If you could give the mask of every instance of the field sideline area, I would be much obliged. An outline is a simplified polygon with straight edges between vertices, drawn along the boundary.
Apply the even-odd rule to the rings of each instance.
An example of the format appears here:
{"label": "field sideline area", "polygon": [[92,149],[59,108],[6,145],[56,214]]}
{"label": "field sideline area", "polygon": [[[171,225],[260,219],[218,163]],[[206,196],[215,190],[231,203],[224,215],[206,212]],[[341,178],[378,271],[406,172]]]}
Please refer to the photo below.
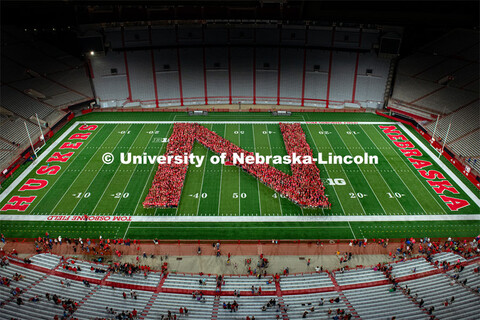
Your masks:
{"label": "field sideline area", "polygon": [[[267,114],[211,114],[205,117],[192,117],[177,113],[92,113],[74,119],[43,147],[37,161],[24,166],[2,186],[0,201],[2,229],[7,237],[29,237],[53,230],[66,237],[85,236],[174,239],[336,239],[389,237],[396,238],[426,234],[435,237],[447,233],[453,236],[476,236],[480,231],[480,192],[459,172],[424,141],[423,137],[407,126],[373,114],[295,114],[290,117],[273,117]],[[207,157],[200,167],[189,165],[179,207],[166,209],[145,209],[142,205],[158,166],[149,164],[120,164],[120,153],[162,155],[165,151],[173,126],[176,121],[197,122],[244,149],[264,155],[287,155],[278,122],[300,122],[313,154],[358,155],[366,154],[378,156],[378,165],[359,164],[318,164],[332,209],[303,209],[277,193],[237,167],[213,164],[208,160],[214,153],[198,143],[194,145],[193,154]],[[423,155],[417,158],[432,163],[426,168],[416,168],[395,144],[382,127],[395,126]],[[452,186],[432,185],[428,170],[438,171]],[[49,183],[37,190],[20,190],[28,179],[40,179]],[[28,198],[21,210],[9,208],[16,196]],[[103,164],[102,154],[111,152],[116,160],[110,164]],[[291,174],[290,165],[273,165],[287,174]],[[92,219],[108,219],[108,222],[82,221],[85,214]],[[65,157],[62,161],[51,161],[57,151]],[[76,149],[60,147],[66,144],[76,144]],[[76,215],[81,221],[72,221]]]}

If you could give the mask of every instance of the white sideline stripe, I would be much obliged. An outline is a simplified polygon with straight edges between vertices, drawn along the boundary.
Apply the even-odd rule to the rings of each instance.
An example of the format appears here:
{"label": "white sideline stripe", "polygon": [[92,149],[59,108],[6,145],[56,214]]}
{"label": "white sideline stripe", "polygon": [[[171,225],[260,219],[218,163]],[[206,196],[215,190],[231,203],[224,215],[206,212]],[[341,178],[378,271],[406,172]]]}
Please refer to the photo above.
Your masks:
{"label": "white sideline stripe", "polygon": [[408,136],[423,150],[435,161],[454,182],[473,200],[477,206],[480,206],[480,199],[460,180],[442,161],[409,130],[405,126],[403,123],[398,124]]}
{"label": "white sideline stripe", "polygon": [[0,202],[2,202],[6,197],[8,195],[17,187],[24,178],[30,174],[41,161],[48,156],[49,156],[53,149],[55,149],[65,138],[68,135],[75,129],[80,122],[76,121],[76,122],[72,124],[70,128],[69,128],[51,145],[36,159],[34,160],[33,164],[28,167],[11,185],[4,190],[0,196]]}
{"label": "white sideline stripe", "polygon": [[[480,220],[480,214],[462,215],[372,215],[367,216],[363,215],[349,216],[89,216],[101,219],[107,219],[110,221],[90,221],[86,222],[82,220],[73,221],[69,220],[58,220],[61,222],[78,222],[82,223],[101,222],[355,222],[392,221],[445,221],[468,220]],[[53,215],[0,215],[0,221],[49,221],[54,222],[54,220],[48,220],[47,217],[75,217],[77,216]],[[111,221],[115,218],[126,217],[132,219],[128,221]]]}
{"label": "white sideline stripe", "polygon": [[323,121],[325,122],[319,121],[81,121],[81,123],[90,124],[161,124],[184,123],[212,124],[232,123],[230,124],[268,124],[289,123],[312,124],[370,124],[374,125],[377,124],[382,125],[386,125],[399,124],[399,122],[349,122],[341,122],[329,121],[331,122]]}

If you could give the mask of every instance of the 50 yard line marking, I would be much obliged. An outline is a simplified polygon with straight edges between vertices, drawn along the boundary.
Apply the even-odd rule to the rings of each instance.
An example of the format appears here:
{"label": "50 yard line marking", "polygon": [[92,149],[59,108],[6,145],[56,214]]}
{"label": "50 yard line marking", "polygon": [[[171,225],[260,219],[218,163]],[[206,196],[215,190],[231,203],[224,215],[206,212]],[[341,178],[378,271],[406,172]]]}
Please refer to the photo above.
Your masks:
{"label": "50 yard line marking", "polygon": [[[240,202],[241,196],[241,171],[240,167],[236,167],[238,168],[239,180],[239,194],[238,199],[239,205],[239,209],[238,213],[240,217],[241,214],[241,200]],[[238,144],[240,147],[240,141],[241,136],[240,131],[240,124],[238,124]]]}
{"label": "50 yard line marking", "polygon": [[[222,165],[221,172],[220,183],[219,194],[218,198],[219,197],[217,212],[217,215],[220,216],[220,211],[221,195],[221,191],[223,179],[223,172],[225,165]],[[224,125],[224,134],[222,135],[226,136],[227,129],[226,122]]]}
{"label": "50 yard line marking", "polygon": [[[258,198],[260,213],[260,215],[263,215],[262,210],[261,199],[260,192],[259,181],[260,180],[256,179],[257,183]],[[256,154],[256,147],[255,136],[255,132],[253,124],[251,124],[253,140],[254,144],[254,150]]]}

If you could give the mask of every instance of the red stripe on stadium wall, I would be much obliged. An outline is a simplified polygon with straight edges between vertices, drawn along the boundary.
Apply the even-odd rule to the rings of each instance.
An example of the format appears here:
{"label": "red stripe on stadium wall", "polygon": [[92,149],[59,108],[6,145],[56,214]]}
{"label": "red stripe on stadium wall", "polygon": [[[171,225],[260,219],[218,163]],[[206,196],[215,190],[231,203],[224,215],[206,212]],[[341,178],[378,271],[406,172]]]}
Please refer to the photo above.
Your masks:
{"label": "red stripe on stadium wall", "polygon": [[155,64],[154,53],[152,45],[152,41],[151,26],[148,27],[149,33],[149,43],[151,47],[150,51],[151,53],[152,69],[154,86],[155,98],[156,108],[159,108],[158,92],[157,88],[156,71]]}
{"label": "red stripe on stadium wall", "polygon": [[123,49],[125,66],[127,82],[128,92],[128,98],[127,100],[131,101],[132,99],[132,95],[130,82],[128,64],[127,57],[127,53],[125,47],[125,42],[124,27],[121,28],[122,41],[122,45]]}
{"label": "red stripe on stadium wall", "polygon": [[231,56],[230,37],[230,31],[229,28],[227,33],[228,39],[228,45],[229,43],[228,50],[228,73],[229,91],[229,104],[232,104],[232,95],[231,76]]}
{"label": "red stripe on stadium wall", "polygon": [[282,32],[282,28],[280,27],[279,45],[278,52],[278,68],[277,87],[277,105],[280,105],[280,92],[281,74],[281,50]]}
{"label": "red stripe on stadium wall", "polygon": [[202,42],[205,44],[202,46],[203,50],[203,68],[204,86],[205,104],[208,105],[208,100],[207,81],[206,62],[205,43],[204,28],[204,24],[202,27]]}
{"label": "red stripe on stadium wall", "polygon": [[181,106],[184,106],[183,95],[182,79],[181,74],[181,68],[180,53],[180,49],[178,43],[178,26],[176,26],[175,33],[176,31],[177,55],[177,63],[178,73],[179,85],[180,103]]}
{"label": "red stripe on stadium wall", "polygon": [[301,102],[301,106],[304,106],[305,92],[306,65],[307,46],[308,38],[308,26],[307,24],[305,31],[305,44],[304,49],[303,66],[302,85],[302,91]]}
{"label": "red stripe on stadium wall", "polygon": [[253,57],[253,103],[255,106],[256,102],[256,29],[254,29],[254,38]]}
{"label": "red stripe on stadium wall", "polygon": [[335,27],[333,27],[332,32],[331,46],[329,60],[329,66],[328,77],[327,88],[326,107],[327,109],[329,106],[329,100],[330,90],[331,76],[331,72],[333,56],[333,51],[335,32]]}
{"label": "red stripe on stadium wall", "polygon": [[[359,60],[360,52],[361,51],[358,51],[356,57],[356,62],[354,74],[354,78],[352,94],[352,104],[355,100],[356,90],[357,76]],[[358,49],[360,50],[361,46],[362,34],[362,29],[360,28],[359,34],[359,38]]]}

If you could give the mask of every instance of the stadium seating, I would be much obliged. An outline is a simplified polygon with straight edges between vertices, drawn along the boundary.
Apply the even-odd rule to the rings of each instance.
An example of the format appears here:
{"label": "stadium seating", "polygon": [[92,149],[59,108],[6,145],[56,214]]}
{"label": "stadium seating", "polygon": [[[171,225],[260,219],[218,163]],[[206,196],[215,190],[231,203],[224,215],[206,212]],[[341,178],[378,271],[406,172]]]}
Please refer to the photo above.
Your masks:
{"label": "stadium seating", "polygon": [[434,270],[434,267],[429,263],[422,257],[417,259],[408,260],[401,262],[391,264],[392,268],[392,275],[397,278],[419,273],[426,272]]}
{"label": "stadium seating", "polygon": [[186,294],[166,293],[160,292],[162,293],[154,294],[155,300],[144,319],[149,319],[153,320],[160,319],[162,315],[166,316],[169,311],[178,315],[179,315],[179,308],[187,307],[188,311],[188,319],[193,319],[197,320],[210,319],[212,318],[212,312],[214,301],[214,296],[204,296],[206,301],[202,302],[192,299],[192,294]]}
{"label": "stadium seating", "polygon": [[[334,47],[351,50],[333,52],[331,62],[329,50],[319,49],[332,46],[332,28],[313,28],[307,30],[302,26],[284,26],[282,31],[272,28],[240,25],[227,28],[207,24],[206,26],[178,26],[178,32],[175,28],[161,27],[152,27],[153,62],[151,52],[145,50],[147,29],[140,27],[126,27],[124,31],[125,45],[122,41],[122,30],[118,28],[107,28],[105,33],[106,39],[113,49],[125,47],[131,48],[125,56],[116,50],[106,52],[105,56],[100,55],[90,56],[94,76],[93,81],[101,107],[130,106],[152,107],[156,103],[152,67],[155,66],[158,106],[183,105],[244,103],[295,105],[316,106],[325,106],[328,97],[332,107],[357,106],[377,108],[382,105],[389,71],[390,60],[378,57],[371,49],[379,40],[378,30],[362,29],[361,42],[358,28],[340,29],[335,32]],[[355,50],[360,50],[358,64]],[[127,97],[130,89],[133,96]],[[177,53],[176,44],[180,45]],[[128,76],[126,68],[128,63]]]}
{"label": "stadium seating", "polygon": [[122,283],[135,285],[142,286],[157,287],[161,279],[161,272],[149,272],[146,277],[141,273],[136,273],[129,276],[124,274],[114,273],[109,275],[107,279],[107,283]]}
{"label": "stadium seating", "polygon": [[[284,303],[287,309],[288,318],[292,320],[297,319],[302,319],[303,314],[306,310],[309,312],[308,319],[326,319],[333,318],[337,309],[345,309],[348,313],[348,309],[343,299],[340,299],[338,303],[335,302],[331,303],[329,299],[335,299],[339,297],[339,293],[335,291],[327,291],[327,292],[308,294],[288,295],[284,295],[283,298]],[[329,318],[328,314],[329,308],[333,312]],[[324,299],[323,305],[319,305],[322,298]],[[314,307],[313,313],[309,310]]]}
{"label": "stadium seating", "polygon": [[305,274],[294,274],[280,277],[280,286],[282,290],[298,290],[318,288],[329,288],[334,286],[330,278],[326,272],[321,273]]}
{"label": "stadium seating", "polygon": [[[399,61],[393,94],[389,106],[396,109],[401,105],[405,106],[404,111],[415,114],[417,109],[427,111],[434,115],[443,115],[457,110],[478,100],[478,65],[479,61],[478,50],[478,31],[462,29],[456,29],[449,32],[442,37],[425,45],[415,52]],[[433,120],[434,117],[422,116]]]}
{"label": "stadium seating", "polygon": [[61,260],[61,257],[54,255],[46,253],[44,254],[38,254],[31,257],[32,264],[46,269],[53,269],[58,266]]}
{"label": "stadium seating", "polygon": [[[0,277],[8,277],[11,281],[10,286],[0,285],[0,319],[52,319],[55,315],[62,317],[64,310],[61,305],[46,299],[46,293],[57,296],[63,301],[70,299],[79,305],[73,315],[79,319],[93,319],[97,317],[114,317],[106,311],[111,308],[116,312],[131,312],[135,309],[140,319],[158,319],[170,313],[180,316],[180,308],[188,308],[188,318],[197,320],[210,319],[244,319],[248,316],[268,320],[277,318],[302,319],[305,312],[308,319],[329,319],[341,311],[363,319],[389,319],[394,316],[398,319],[429,319],[427,310],[432,306],[436,307],[433,314],[440,319],[457,319],[460,312],[465,319],[475,318],[479,299],[477,289],[480,279],[472,270],[478,266],[478,259],[469,261],[456,254],[445,252],[432,255],[432,261],[447,261],[453,264],[459,261],[467,264],[464,270],[459,272],[459,280],[450,279],[457,271],[450,271],[446,273],[421,258],[390,264],[399,282],[396,290],[392,290],[392,284],[378,283],[387,280],[384,273],[370,268],[361,268],[333,273],[335,285],[327,272],[284,275],[280,277],[279,292],[274,283],[266,284],[270,276],[261,279],[251,276],[226,275],[221,290],[216,288],[216,275],[169,273],[163,280],[158,272],[150,272],[146,280],[142,272],[126,277],[120,274],[99,273],[89,270],[91,266],[106,270],[106,265],[76,259],[74,265],[82,265],[82,271],[76,274],[63,270],[60,256],[48,254],[39,254],[31,257],[32,265],[25,265],[19,259],[11,258],[9,265],[0,269]],[[19,296],[24,300],[22,306],[17,304],[10,291],[18,286],[23,291]],[[238,302],[238,312],[223,308],[223,303],[233,303]],[[251,294],[251,286],[262,287],[262,295]],[[24,275],[19,281],[12,280],[15,272]],[[275,306],[266,306],[271,299],[275,299]],[[413,265],[418,269],[415,273],[410,273]],[[467,278],[467,286],[459,283]],[[38,295],[39,302],[30,301]],[[240,292],[240,296],[233,295],[233,291]],[[206,285],[198,283],[205,278]],[[418,307],[422,298],[425,304]],[[445,299],[450,303],[444,306]],[[453,295],[455,301],[450,302]]]}
{"label": "stadium seating", "polygon": [[[170,274],[165,281],[163,285],[164,288],[168,288],[185,289],[192,291],[199,290],[212,290],[212,291],[216,289],[216,277],[209,275],[200,275],[178,274]],[[204,281],[205,279],[204,284],[200,284],[200,281]]]}
{"label": "stadium seating", "polygon": [[[438,121],[431,121],[424,126],[432,136],[435,131],[435,138],[442,143],[446,140],[446,147],[460,157],[464,163],[468,165],[478,172],[480,172],[480,160],[475,161],[480,155],[478,151],[480,148],[480,125],[478,120],[480,116],[480,112],[479,99],[461,108],[454,112],[439,118]],[[450,125],[450,131],[447,130]]]}
{"label": "stadium seating", "polygon": [[364,319],[389,319],[395,316],[399,319],[410,319],[414,320],[419,319],[428,319],[428,316],[424,313],[400,291],[388,292],[392,285],[387,285],[385,286],[376,286],[374,287],[343,291],[348,300],[361,318]]}
{"label": "stadium seating", "polygon": [[[242,296],[238,297],[228,296],[221,296],[220,301],[218,315],[218,319],[244,319],[248,316],[252,317],[253,316],[257,319],[275,319],[276,315],[281,314],[279,310],[277,312],[277,307],[270,307],[263,311],[262,312],[262,307],[268,303],[272,299],[276,299],[279,297],[266,295],[260,296]],[[238,311],[234,312],[230,309],[223,309],[223,302],[228,303],[228,302],[233,303],[235,300],[238,304]]]}
{"label": "stadium seating", "polygon": [[[402,286],[408,285],[411,290],[411,295],[419,294],[417,300],[423,299],[427,308],[431,306],[435,306],[435,315],[441,319],[458,319],[458,315],[461,314],[463,319],[475,318],[478,313],[477,307],[480,300],[478,296],[455,283],[452,284],[448,277],[443,274],[437,274],[435,275],[408,281],[402,283]],[[455,297],[453,304],[446,307],[444,305],[445,300],[450,301],[452,297]]]}
{"label": "stadium seating", "polygon": [[255,276],[236,276],[232,275],[230,276],[226,276],[222,279],[226,282],[222,286],[222,291],[234,291],[236,290],[241,292],[246,291],[250,292],[252,286],[257,287],[255,288],[261,287],[263,291],[276,291],[275,282],[268,283],[269,280],[272,280],[272,277],[262,278],[260,279]]}
{"label": "stadium seating", "polygon": [[[91,294],[88,298],[78,309],[74,314],[80,319],[90,319],[96,317],[107,317],[106,307],[112,308],[117,312],[127,311],[129,312],[135,309],[139,312],[145,308],[153,293],[149,291],[133,290],[124,289],[105,286],[95,286],[92,291]],[[132,298],[131,292],[136,292],[136,298]],[[125,291],[126,298],[122,295]]]}
{"label": "stadium seating", "polygon": [[333,273],[338,285],[348,285],[364,283],[368,282],[381,281],[385,281],[385,276],[382,272],[371,269],[366,268],[357,269],[347,270],[343,272],[337,272]]}

